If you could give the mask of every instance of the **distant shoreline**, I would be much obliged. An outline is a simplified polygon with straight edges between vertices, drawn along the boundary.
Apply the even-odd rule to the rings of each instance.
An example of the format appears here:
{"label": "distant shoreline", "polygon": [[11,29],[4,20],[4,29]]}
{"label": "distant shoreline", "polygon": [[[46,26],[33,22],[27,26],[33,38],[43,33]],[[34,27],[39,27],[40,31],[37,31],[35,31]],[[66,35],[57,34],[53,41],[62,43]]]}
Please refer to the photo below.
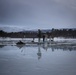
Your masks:
{"label": "distant shoreline", "polygon": [[2,30],[0,30],[0,37],[6,38],[4,37],[8,38],[6,37],[13,38],[43,38],[44,35],[45,37],[50,38],[60,37],[69,38],[76,38],[76,29],[53,29],[55,28],[48,30],[41,30],[39,29],[35,31],[34,30],[30,31],[26,31],[14,32],[9,32],[9,33]]}

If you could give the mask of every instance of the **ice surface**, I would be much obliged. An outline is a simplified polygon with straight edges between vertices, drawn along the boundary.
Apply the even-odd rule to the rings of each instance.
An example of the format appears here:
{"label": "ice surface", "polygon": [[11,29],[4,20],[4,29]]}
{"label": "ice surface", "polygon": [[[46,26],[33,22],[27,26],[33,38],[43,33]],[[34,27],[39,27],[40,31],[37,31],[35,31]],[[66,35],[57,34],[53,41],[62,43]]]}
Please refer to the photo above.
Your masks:
{"label": "ice surface", "polygon": [[16,46],[11,46],[7,45],[9,46],[0,46],[0,75],[76,75],[76,49],[71,48],[71,51],[69,46],[68,48],[63,46],[62,47],[56,46],[48,47],[47,49],[47,45],[32,45],[20,47]]}

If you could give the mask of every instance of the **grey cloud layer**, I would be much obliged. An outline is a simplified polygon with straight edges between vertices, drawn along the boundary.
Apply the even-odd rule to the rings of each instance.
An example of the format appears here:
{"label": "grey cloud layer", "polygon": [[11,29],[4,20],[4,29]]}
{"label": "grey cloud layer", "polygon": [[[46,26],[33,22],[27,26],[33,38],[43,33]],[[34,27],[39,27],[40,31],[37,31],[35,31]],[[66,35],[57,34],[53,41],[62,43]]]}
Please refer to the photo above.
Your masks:
{"label": "grey cloud layer", "polygon": [[18,25],[26,25],[30,27],[31,27],[31,25],[34,27],[46,27],[44,28],[48,27],[46,28],[53,27],[72,27],[72,26],[76,27],[75,25],[76,23],[76,0],[0,0],[0,22],[1,24]]}

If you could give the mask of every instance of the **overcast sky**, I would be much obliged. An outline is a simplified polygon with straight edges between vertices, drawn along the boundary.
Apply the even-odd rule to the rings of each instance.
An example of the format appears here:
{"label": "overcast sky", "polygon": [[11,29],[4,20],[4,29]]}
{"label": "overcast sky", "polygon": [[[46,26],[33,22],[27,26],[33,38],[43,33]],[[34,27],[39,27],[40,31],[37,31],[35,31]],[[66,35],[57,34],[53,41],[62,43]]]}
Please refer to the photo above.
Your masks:
{"label": "overcast sky", "polygon": [[51,29],[49,28],[76,28],[76,0],[0,0],[0,26],[12,26],[25,27],[27,30],[27,28],[32,29],[39,28],[43,29],[42,28],[46,29],[45,28]]}

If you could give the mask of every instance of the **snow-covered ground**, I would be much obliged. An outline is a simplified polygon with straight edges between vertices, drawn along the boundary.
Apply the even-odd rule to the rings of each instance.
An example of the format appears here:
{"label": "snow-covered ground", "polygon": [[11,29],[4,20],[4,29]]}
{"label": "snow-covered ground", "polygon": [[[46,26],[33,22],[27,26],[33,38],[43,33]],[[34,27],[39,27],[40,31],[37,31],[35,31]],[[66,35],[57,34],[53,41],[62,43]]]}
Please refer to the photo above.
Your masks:
{"label": "snow-covered ground", "polygon": [[[33,44],[32,40],[33,41],[34,39],[34,42],[38,42],[38,38],[32,39],[34,38],[0,38],[0,45],[3,45],[1,44],[6,45],[16,45],[17,42],[21,40],[22,41],[25,43],[32,43]],[[76,39],[70,38],[54,38],[54,39],[53,43],[52,41],[49,40],[51,39],[48,39],[45,41],[51,43],[56,44],[75,44],[76,46]],[[43,42],[43,39],[41,39],[41,42]]]}
{"label": "snow-covered ground", "polygon": [[65,41],[66,43],[66,41],[71,42],[76,42],[76,38],[54,38],[54,41],[63,41],[61,42]]}
{"label": "snow-covered ground", "polygon": [[[10,37],[4,38],[0,37],[0,41],[4,41],[5,39],[5,41],[16,40],[33,40],[33,38],[8,38]],[[54,41],[76,41],[76,38],[54,38]],[[35,41],[38,41],[38,38],[35,38]],[[48,38],[47,40],[49,40]],[[42,41],[42,38],[41,39]]]}

